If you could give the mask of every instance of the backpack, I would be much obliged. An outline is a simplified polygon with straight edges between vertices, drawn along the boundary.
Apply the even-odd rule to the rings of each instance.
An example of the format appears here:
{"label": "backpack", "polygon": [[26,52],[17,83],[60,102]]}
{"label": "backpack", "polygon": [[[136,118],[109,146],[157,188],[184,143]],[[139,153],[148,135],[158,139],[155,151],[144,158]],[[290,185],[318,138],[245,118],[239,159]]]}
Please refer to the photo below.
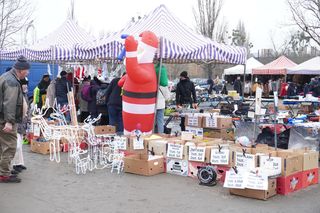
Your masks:
{"label": "backpack", "polygon": [[103,106],[107,104],[107,98],[106,96],[107,88],[103,89],[99,89],[97,92],[96,99],[96,105],[99,106]]}
{"label": "backpack", "polygon": [[86,101],[88,102],[92,101],[92,98],[90,92],[92,91],[90,91],[92,86],[90,85],[85,85],[82,87],[81,94],[81,98]]}

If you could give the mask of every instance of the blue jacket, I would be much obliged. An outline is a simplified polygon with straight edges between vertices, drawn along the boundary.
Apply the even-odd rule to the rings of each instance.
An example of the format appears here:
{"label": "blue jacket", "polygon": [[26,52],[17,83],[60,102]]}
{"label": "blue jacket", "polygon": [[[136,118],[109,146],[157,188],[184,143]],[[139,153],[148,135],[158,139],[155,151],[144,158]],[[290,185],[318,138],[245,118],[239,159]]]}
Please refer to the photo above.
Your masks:
{"label": "blue jacket", "polygon": [[56,80],[55,91],[57,102],[59,104],[67,103],[68,101],[67,94],[69,90],[70,90],[72,86],[71,82],[66,79],[66,77],[61,77],[61,78]]}

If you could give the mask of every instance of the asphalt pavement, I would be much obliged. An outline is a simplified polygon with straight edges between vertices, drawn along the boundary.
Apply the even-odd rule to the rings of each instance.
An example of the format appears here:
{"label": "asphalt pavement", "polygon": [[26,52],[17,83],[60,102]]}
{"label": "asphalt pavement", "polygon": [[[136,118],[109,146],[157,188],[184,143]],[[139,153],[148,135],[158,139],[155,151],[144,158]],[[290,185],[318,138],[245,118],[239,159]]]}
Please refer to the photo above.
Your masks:
{"label": "asphalt pavement", "polygon": [[82,175],[77,175],[72,166],[67,163],[66,154],[62,155],[61,163],[50,162],[49,156],[31,153],[28,146],[24,146],[24,156],[28,169],[21,174],[22,182],[18,184],[0,184],[0,213],[82,213],[86,212],[95,213],[134,213],[183,212],[181,213],[210,212],[265,213],[320,213],[320,186],[316,185],[294,193],[288,196],[282,196],[278,195],[266,201],[245,198],[228,194],[228,190],[219,185],[212,187],[200,186],[195,179],[166,174],[149,177],[140,176],[131,174],[120,174],[110,173],[110,169],[98,170]]}

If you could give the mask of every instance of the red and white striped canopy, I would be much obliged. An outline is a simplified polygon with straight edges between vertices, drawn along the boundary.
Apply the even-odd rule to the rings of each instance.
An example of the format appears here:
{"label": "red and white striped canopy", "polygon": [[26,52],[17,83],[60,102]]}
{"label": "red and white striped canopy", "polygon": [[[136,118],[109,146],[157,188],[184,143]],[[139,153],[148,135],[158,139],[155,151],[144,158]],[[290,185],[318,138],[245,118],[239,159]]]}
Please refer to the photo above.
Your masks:
{"label": "red and white striped canopy", "polygon": [[284,56],[280,56],[280,57],[273,61],[263,66],[256,68],[252,69],[252,74],[255,75],[286,75],[287,73],[287,69],[298,65],[286,57]]}

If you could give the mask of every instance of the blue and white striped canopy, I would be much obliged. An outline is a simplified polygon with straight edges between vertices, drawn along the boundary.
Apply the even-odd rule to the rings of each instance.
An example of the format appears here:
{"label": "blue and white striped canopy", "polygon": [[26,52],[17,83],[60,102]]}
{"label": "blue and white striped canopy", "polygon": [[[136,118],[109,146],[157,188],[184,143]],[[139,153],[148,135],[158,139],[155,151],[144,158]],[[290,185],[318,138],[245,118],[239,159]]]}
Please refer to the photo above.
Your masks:
{"label": "blue and white striped canopy", "polygon": [[13,50],[4,50],[0,51],[0,58],[7,60],[15,60],[18,56],[23,54],[28,60],[41,61],[46,61],[53,60],[62,61],[75,60],[75,46],[79,43],[83,43],[94,40],[94,38],[77,24],[73,19],[67,19],[60,27],[50,34],[37,42],[37,43],[26,48],[19,49]]}
{"label": "blue and white striped canopy", "polygon": [[[160,7],[156,8],[153,12],[134,23],[131,23],[118,33],[115,33],[100,41],[98,45],[94,46],[86,46],[78,45],[78,51],[80,56],[86,59],[92,59],[96,57],[101,58],[105,58],[116,57],[120,52],[124,41],[120,39],[122,34],[137,35],[144,31],[148,30],[154,32],[160,39],[160,47],[158,50],[157,57],[162,59],[166,62],[184,63],[191,62],[215,61],[220,63],[241,64],[245,64],[247,53],[245,48],[220,44],[209,39],[195,32],[182,22],[175,16],[162,4]],[[84,53],[88,51],[89,53]]]}

